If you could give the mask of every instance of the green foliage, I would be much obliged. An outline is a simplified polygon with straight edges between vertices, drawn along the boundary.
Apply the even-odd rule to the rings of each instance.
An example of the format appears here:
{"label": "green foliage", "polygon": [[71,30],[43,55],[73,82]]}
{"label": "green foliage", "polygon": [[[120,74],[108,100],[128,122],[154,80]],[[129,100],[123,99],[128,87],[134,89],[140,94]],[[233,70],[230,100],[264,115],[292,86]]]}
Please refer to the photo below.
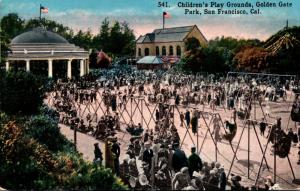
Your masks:
{"label": "green foliage", "polygon": [[58,122],[46,115],[38,115],[32,117],[25,123],[25,127],[27,132],[27,135],[38,141],[41,144],[45,145],[50,151],[55,152],[63,150],[66,147],[71,148],[72,146],[70,142],[61,134],[57,123]]}
{"label": "green foliage", "polygon": [[78,30],[80,31],[75,35],[74,36],[71,41],[73,43],[76,45],[81,47],[87,50],[90,48],[91,48],[92,44],[92,35],[90,30],[86,31],[88,32],[83,32],[82,30]]}
{"label": "green foliage", "polygon": [[103,50],[104,52],[119,56],[120,55],[133,55],[135,48],[135,36],[133,30],[132,30],[127,22],[123,22],[121,23],[117,21],[116,20],[112,26],[111,27],[108,18],[105,18],[101,25],[99,34],[98,34],[93,38],[93,42],[94,48],[98,49],[99,50]]}
{"label": "green foliage", "polygon": [[16,72],[2,73],[0,76],[0,109],[8,114],[16,114],[20,113],[25,114],[32,114],[37,112],[43,101],[43,93],[41,89],[44,82],[44,79],[27,72],[21,71]]}
{"label": "green foliage", "polygon": [[21,30],[22,32],[24,29],[23,24],[24,26],[24,20],[21,19],[18,15],[14,13],[11,13],[7,15],[3,17],[2,17],[0,26],[0,38],[1,44],[0,42],[1,48],[1,58],[0,63],[4,63],[5,59],[7,56],[8,46],[10,42],[10,39],[19,34]]}
{"label": "green foliage", "polygon": [[[8,189],[45,190],[51,189],[84,190],[124,190],[128,188],[116,177],[112,174],[111,170],[86,161],[83,159],[82,155],[77,153],[70,147],[66,147],[65,149],[58,151],[54,149],[49,151],[51,145],[50,140],[59,144],[64,144],[71,145],[62,135],[58,135],[55,128],[44,124],[45,122],[54,123],[41,116],[36,116],[29,119],[24,125],[11,121],[4,125],[0,125],[0,185]],[[59,141],[55,136],[60,136],[61,140]],[[42,138],[42,136],[46,134],[44,132],[49,134]],[[43,124],[47,127],[39,126]],[[41,135],[37,135],[38,131]],[[46,138],[49,140],[42,140]]]}
{"label": "green foliage", "polygon": [[194,50],[200,48],[200,43],[198,39],[194,37],[186,39],[185,44],[186,51],[189,51]]}
{"label": "green foliage", "polygon": [[7,35],[8,39],[11,39],[16,36],[22,31],[24,31],[24,25],[25,21],[21,19],[18,15],[19,14],[13,13],[9,13],[9,14],[2,17],[1,22],[1,30]]}
{"label": "green foliage", "polygon": [[222,36],[221,38],[219,37],[209,41],[209,47],[215,50],[219,53],[218,55],[222,57],[225,63],[225,65],[229,67],[231,71],[232,70],[236,70],[237,64],[233,59],[236,53],[240,51],[243,47],[248,46],[261,46],[261,42],[257,39],[238,39],[231,37],[226,37]]}
{"label": "green foliage", "polygon": [[208,72],[212,73],[225,72],[229,69],[227,65],[225,65],[225,61],[223,57],[222,56],[222,52],[215,48],[207,47],[201,47],[203,48],[194,49],[187,52],[185,58],[181,61],[184,62],[180,64],[182,68],[186,71],[189,71],[194,73],[201,72]]}

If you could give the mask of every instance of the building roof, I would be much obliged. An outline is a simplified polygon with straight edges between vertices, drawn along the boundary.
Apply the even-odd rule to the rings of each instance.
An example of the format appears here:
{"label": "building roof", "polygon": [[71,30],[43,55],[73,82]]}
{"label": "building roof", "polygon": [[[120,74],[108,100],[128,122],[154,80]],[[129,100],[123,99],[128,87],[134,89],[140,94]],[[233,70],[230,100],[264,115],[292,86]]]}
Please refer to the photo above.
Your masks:
{"label": "building roof", "polygon": [[183,41],[185,38],[192,30],[197,25],[193,25],[191,26],[176,27],[170,28],[160,29],[156,29],[151,33],[147,33],[146,35],[142,36],[141,36],[137,39],[137,43],[147,43],[162,42],[166,42]]}
{"label": "building roof", "polygon": [[53,32],[45,30],[45,29],[41,27],[37,27],[32,30],[21,34],[15,37],[11,42],[11,44],[15,44],[34,43],[39,43],[58,44],[68,44],[68,42],[66,39],[59,35]]}
{"label": "building roof", "polygon": [[83,49],[70,43],[65,39],[59,35],[55,33],[50,31],[46,31],[44,28],[39,27],[29,31],[21,34],[17,36],[11,41],[10,46],[10,51],[8,55],[8,60],[19,60],[30,59],[43,60],[52,58],[55,59],[63,59],[66,58],[77,59],[89,58],[89,53]]}
{"label": "building roof", "polygon": [[137,64],[162,64],[164,63],[161,58],[160,58],[156,56],[146,56],[141,59],[137,61]]}

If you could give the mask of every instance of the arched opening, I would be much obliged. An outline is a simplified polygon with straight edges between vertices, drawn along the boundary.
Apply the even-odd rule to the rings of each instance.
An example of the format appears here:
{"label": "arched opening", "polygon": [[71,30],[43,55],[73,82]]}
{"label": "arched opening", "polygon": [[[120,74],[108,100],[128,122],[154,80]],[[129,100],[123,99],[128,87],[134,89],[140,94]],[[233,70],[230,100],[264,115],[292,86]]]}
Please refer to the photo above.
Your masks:
{"label": "arched opening", "polygon": [[141,48],[138,48],[138,56],[141,56]]}
{"label": "arched opening", "polygon": [[149,48],[145,48],[144,52],[145,56],[148,56],[149,54]]}
{"label": "arched opening", "polygon": [[178,46],[176,48],[176,54],[177,56],[181,56],[181,48],[182,47]]}
{"label": "arched opening", "polygon": [[173,46],[169,46],[169,55],[173,56]]}
{"label": "arched opening", "polygon": [[160,47],[156,46],[156,56],[159,56],[160,52],[159,53],[159,48]]}
{"label": "arched opening", "polygon": [[165,56],[166,56],[166,47],[164,45],[162,48],[162,55]]}

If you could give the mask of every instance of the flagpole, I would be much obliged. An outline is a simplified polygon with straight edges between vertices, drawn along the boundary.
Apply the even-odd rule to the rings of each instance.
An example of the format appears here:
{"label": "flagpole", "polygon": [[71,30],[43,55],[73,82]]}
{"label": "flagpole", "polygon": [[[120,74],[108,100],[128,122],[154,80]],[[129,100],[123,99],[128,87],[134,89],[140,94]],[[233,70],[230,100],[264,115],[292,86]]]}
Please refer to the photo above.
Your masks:
{"label": "flagpole", "polygon": [[40,14],[40,16],[39,17],[41,22],[41,7],[42,7],[40,3],[40,10],[39,8]]}
{"label": "flagpole", "polygon": [[163,11],[163,30],[165,26],[165,16]]}

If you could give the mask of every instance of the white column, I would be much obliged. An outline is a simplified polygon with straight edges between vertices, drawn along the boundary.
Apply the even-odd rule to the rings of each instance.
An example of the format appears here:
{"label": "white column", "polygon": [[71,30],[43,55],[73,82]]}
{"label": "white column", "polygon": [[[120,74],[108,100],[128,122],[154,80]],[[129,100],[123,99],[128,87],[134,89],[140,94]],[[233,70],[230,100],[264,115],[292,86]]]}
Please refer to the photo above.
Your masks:
{"label": "white column", "polygon": [[53,64],[51,59],[49,59],[48,62],[48,77],[51,78],[53,77]]}
{"label": "white column", "polygon": [[73,60],[68,60],[67,71],[67,76],[70,80],[72,77],[72,70],[71,61]]}
{"label": "white column", "polygon": [[26,72],[30,72],[30,60],[26,60]]}
{"label": "white column", "polygon": [[87,66],[86,74],[89,74],[89,61],[90,60],[86,59],[86,68]]}
{"label": "white column", "polygon": [[8,72],[10,68],[9,63],[9,61],[6,61],[6,71]]}
{"label": "white column", "polygon": [[82,58],[80,61],[80,76],[84,76],[85,74],[84,60]]}

